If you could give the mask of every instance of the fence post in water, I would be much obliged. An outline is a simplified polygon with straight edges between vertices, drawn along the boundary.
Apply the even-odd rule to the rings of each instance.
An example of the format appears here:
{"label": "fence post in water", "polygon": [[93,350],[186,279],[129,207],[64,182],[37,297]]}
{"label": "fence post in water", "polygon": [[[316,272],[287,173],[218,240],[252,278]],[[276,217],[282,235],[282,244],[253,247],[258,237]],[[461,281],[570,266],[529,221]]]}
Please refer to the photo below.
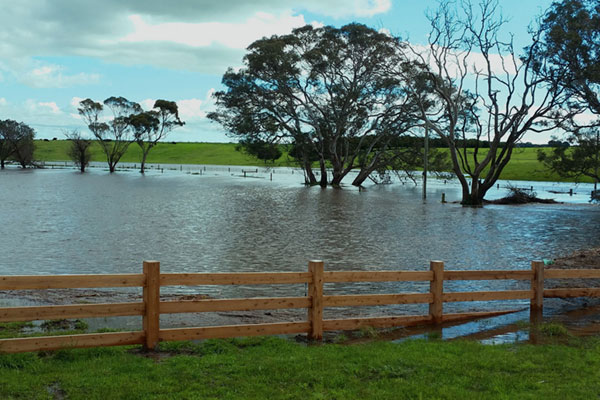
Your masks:
{"label": "fence post in water", "polygon": [[569,191],[569,195],[572,196],[573,195],[573,191],[572,187]]}
{"label": "fence post in water", "polygon": [[308,268],[313,280],[308,284],[308,295],[311,299],[311,306],[308,310],[308,319],[310,326],[309,338],[313,340],[322,340],[323,334],[323,277],[324,265],[323,261],[310,261]]}
{"label": "fence post in water", "polygon": [[446,203],[445,193],[442,193],[441,203],[442,201],[442,203]]}
{"label": "fence post in water", "polygon": [[432,296],[432,301],[429,305],[429,313],[432,323],[439,324],[443,322],[443,297],[444,263],[441,261],[430,261],[430,269],[433,273],[433,277],[430,283],[430,292]]}
{"label": "fence post in water", "polygon": [[145,336],[144,350],[154,350],[158,347],[159,325],[159,311],[160,289],[160,263],[157,261],[143,261],[143,271],[145,278],[145,283],[143,289],[143,300],[145,307],[145,311],[143,317],[143,328]]}
{"label": "fence post in water", "polygon": [[532,268],[533,278],[531,281],[531,285],[532,297],[530,303],[531,313],[533,317],[534,313],[540,316],[543,310],[543,302],[544,280],[544,263],[541,261],[532,261],[531,266]]}

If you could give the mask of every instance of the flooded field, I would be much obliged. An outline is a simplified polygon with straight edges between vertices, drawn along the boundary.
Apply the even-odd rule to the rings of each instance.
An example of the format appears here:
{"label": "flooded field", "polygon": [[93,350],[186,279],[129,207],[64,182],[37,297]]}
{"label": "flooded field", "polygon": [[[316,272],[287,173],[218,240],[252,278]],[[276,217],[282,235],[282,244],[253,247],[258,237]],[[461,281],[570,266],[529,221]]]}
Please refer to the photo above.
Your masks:
{"label": "flooded field", "polygon": [[[131,169],[111,175],[99,167],[83,175],[71,169],[13,170],[0,171],[0,224],[2,235],[0,243],[0,274],[140,273],[143,259],[159,260],[163,272],[306,271],[309,259],[324,259],[326,270],[427,270],[430,260],[444,260],[447,269],[529,269],[531,260],[554,258],[578,249],[600,245],[600,210],[587,202],[591,187],[577,186],[573,197],[567,194],[574,185],[518,182],[520,187],[535,186],[539,197],[551,197],[570,203],[516,206],[490,205],[483,208],[464,208],[457,204],[440,202],[442,192],[450,202],[459,200],[459,187],[453,182],[429,181],[427,201],[421,198],[421,187],[412,184],[372,185],[361,191],[351,186],[337,189],[302,186],[302,172],[288,169],[261,170],[244,178],[241,167],[196,168],[179,166],[162,166],[151,170],[144,176]],[[162,290],[165,295],[200,294],[216,298],[267,296],[304,296],[305,285],[282,285],[275,287],[256,286],[236,287],[171,287]],[[426,283],[327,284],[325,293],[396,293],[401,291],[422,292],[429,290]],[[446,290],[496,290],[525,288],[529,283],[510,281],[506,283],[477,281],[469,283],[447,282]],[[449,304],[444,308],[449,312],[468,309],[511,309],[528,306],[528,301]],[[358,309],[327,309],[325,316],[345,314],[382,314],[380,308],[365,307]],[[386,314],[406,314],[424,311],[422,305],[386,307]],[[4,298],[6,304],[36,302],[35,297],[21,296],[17,299]],[[500,182],[500,189],[490,192],[490,199],[506,195],[506,182]],[[297,312],[271,314],[267,318],[298,317]],[[117,293],[97,291],[99,297],[115,297]],[[137,296],[139,292],[120,291],[121,296]],[[202,321],[213,321],[207,314]],[[248,321],[253,315],[244,314]]]}

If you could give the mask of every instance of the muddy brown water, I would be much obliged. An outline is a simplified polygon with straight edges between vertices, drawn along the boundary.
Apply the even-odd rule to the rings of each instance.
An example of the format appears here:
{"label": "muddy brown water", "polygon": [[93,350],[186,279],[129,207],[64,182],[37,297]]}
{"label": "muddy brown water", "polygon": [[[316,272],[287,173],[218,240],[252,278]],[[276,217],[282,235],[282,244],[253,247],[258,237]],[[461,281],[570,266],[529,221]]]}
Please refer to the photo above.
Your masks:
{"label": "muddy brown water", "polygon": [[[229,272],[306,271],[309,259],[324,259],[326,270],[426,270],[430,260],[444,260],[448,269],[529,269],[531,260],[553,258],[581,248],[600,246],[600,208],[583,202],[554,205],[540,204],[520,206],[490,205],[483,208],[464,208],[457,204],[441,204],[439,200],[444,192],[450,201],[460,198],[457,184],[430,181],[427,201],[421,199],[421,187],[408,184],[372,185],[361,191],[352,187],[325,190],[303,186],[301,173],[275,170],[272,182],[268,172],[246,179],[232,170],[207,171],[200,175],[183,170],[150,171],[144,176],[132,170],[109,174],[100,167],[82,175],[71,169],[20,170],[10,169],[0,172],[0,231],[0,275],[33,274],[140,273],[143,259],[160,260],[162,272]],[[71,302],[131,301],[139,296],[139,290],[107,289],[66,294],[4,293],[0,296],[3,305],[28,304],[59,304]],[[262,286],[207,286],[162,288],[164,296],[205,295],[213,298],[305,295],[305,285],[282,285],[270,287]],[[165,317],[164,326],[205,325],[217,322],[294,320],[304,318],[304,312],[291,310],[253,313],[222,313]],[[428,283],[411,283],[326,284],[325,291],[330,294],[426,292]],[[325,318],[354,315],[394,315],[426,312],[423,305],[400,305],[387,307],[333,308],[325,310]],[[446,282],[445,290],[494,290],[527,288],[527,281]],[[446,311],[526,308],[528,301],[455,303],[445,304]],[[128,327],[140,324],[137,318],[99,319],[91,327],[115,326]],[[559,302],[547,311],[557,313],[565,306]],[[490,195],[498,197],[506,193],[500,190]]]}

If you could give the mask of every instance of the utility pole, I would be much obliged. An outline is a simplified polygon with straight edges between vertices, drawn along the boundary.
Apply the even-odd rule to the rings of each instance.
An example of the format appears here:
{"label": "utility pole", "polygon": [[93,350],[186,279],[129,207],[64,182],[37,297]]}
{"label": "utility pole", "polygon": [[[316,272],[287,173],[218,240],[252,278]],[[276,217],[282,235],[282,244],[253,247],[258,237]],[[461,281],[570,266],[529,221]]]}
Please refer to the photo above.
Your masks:
{"label": "utility pole", "polygon": [[428,154],[429,150],[428,135],[428,126],[426,123],[425,125],[424,149],[424,158],[423,179],[423,199],[426,199],[427,195],[426,193],[427,187],[427,183],[428,161]]}

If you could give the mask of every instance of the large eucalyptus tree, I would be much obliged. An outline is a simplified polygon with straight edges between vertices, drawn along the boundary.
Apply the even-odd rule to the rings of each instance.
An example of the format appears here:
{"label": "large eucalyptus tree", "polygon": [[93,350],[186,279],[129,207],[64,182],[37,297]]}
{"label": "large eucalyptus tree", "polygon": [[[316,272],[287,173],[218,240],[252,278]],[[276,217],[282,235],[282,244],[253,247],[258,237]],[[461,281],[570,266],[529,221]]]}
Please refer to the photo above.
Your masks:
{"label": "large eucalyptus tree", "polygon": [[[251,44],[244,59],[244,67],[238,70],[229,69],[221,80],[227,89],[216,93],[217,110],[209,114],[210,118],[222,124],[233,137],[251,142],[256,141],[271,143],[293,143],[309,184],[317,184],[311,161],[316,156],[320,171],[320,185],[339,185],[344,177],[354,168],[360,169],[352,184],[359,185],[385,160],[389,161],[393,139],[404,133],[415,124],[412,100],[406,93],[405,84],[393,70],[400,61],[398,48],[402,46],[398,39],[354,22],[338,29],[330,26],[315,28],[309,25],[294,30],[291,34],[261,39]],[[331,180],[326,169],[331,166]]]}

